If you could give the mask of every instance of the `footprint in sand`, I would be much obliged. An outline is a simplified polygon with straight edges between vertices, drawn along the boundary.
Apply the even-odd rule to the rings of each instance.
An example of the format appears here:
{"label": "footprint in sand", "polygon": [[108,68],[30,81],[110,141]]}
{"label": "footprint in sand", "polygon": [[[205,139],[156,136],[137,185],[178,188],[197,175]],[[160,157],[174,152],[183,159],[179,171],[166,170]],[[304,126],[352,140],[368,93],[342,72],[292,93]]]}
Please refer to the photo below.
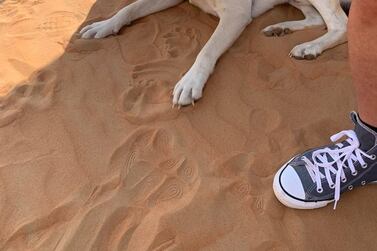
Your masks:
{"label": "footprint in sand", "polygon": [[[142,237],[145,243],[133,242],[129,243],[129,248],[133,248],[133,250],[160,250],[173,247],[175,244],[175,238],[176,234],[166,229],[155,228],[152,232],[145,233],[143,229],[159,225],[160,218],[167,214],[171,214],[175,211],[189,203],[190,199],[194,195],[200,181],[198,179],[198,169],[196,163],[188,157],[186,152],[183,146],[184,144],[178,135],[164,129],[140,129],[134,139],[132,144],[127,140],[128,149],[135,152],[135,158],[127,173],[138,172],[139,166],[149,166],[150,170],[133,188],[128,187],[128,192],[137,196],[132,197],[138,200],[133,201],[137,206],[148,209],[150,213],[146,215],[135,233],[135,241]],[[156,185],[152,188],[150,180],[153,180]],[[161,208],[163,208],[163,214],[161,214]]]}
{"label": "footprint in sand", "polygon": [[0,7],[0,17],[5,18],[10,18],[16,16],[18,13],[18,9],[13,6],[9,4],[6,2],[4,3],[0,2],[1,6]]}
{"label": "footprint in sand", "polygon": [[60,36],[65,32],[69,31],[84,18],[82,15],[76,13],[65,11],[55,11],[57,12],[53,12],[45,17],[37,27],[37,28],[40,32],[45,33],[49,36]]}
{"label": "footprint in sand", "polygon": [[166,179],[164,183],[160,186],[160,188],[151,195],[148,201],[148,207],[152,208],[158,204],[178,199],[182,198],[184,194],[184,188],[185,184],[181,181],[175,177],[171,177],[171,178]]}
{"label": "footprint in sand", "polygon": [[303,147],[305,143],[303,132],[304,131],[296,129],[291,126],[290,121],[285,121],[285,118],[280,111],[273,109],[255,109],[250,112],[249,119],[249,131],[245,147],[249,149],[252,149],[255,154],[255,163],[257,167],[255,171],[260,177],[268,177],[276,172],[276,168],[283,164],[282,162],[287,156],[287,152],[293,154]]}
{"label": "footprint in sand", "polygon": [[[278,235],[276,233],[283,231],[281,225],[275,224],[277,220],[280,220],[284,212],[274,196],[272,190],[272,181],[271,177],[264,177],[264,173],[258,169],[260,169],[255,160],[255,153],[239,153],[222,160],[218,160],[214,164],[215,169],[211,172],[211,176],[221,179],[224,183],[224,187],[223,191],[230,203],[234,203],[248,211],[253,217],[257,223],[256,227],[266,234],[267,241],[270,239],[283,239],[282,234]],[[267,247],[275,247],[272,245],[261,245],[261,250],[271,250]]]}
{"label": "footprint in sand", "polygon": [[[18,225],[15,229],[10,235],[5,242],[1,243],[0,248],[2,250],[15,250],[13,249],[16,245],[19,249],[17,250],[27,250],[33,247],[49,246],[56,241],[56,235],[59,235],[67,221],[71,220],[73,217],[77,208],[75,208],[73,202],[65,202],[63,205],[59,205],[50,212],[42,217],[36,217],[25,221]],[[33,249],[37,250],[38,248]],[[49,248],[45,249],[48,250]]]}
{"label": "footprint in sand", "polygon": [[53,94],[54,94],[56,86],[56,76],[54,72],[50,70],[42,70],[33,74],[30,79],[27,83],[16,86],[9,94],[5,96],[0,98],[0,128],[5,126],[11,123],[15,120],[22,115],[24,109],[28,107],[32,107],[38,109],[44,109],[48,107],[51,103]]}
{"label": "footprint in sand", "polygon": [[281,206],[274,196],[272,190],[272,181],[271,177],[264,177],[264,173],[258,169],[260,169],[255,160],[255,153],[240,153],[214,163],[215,169],[211,174],[213,176],[222,180],[228,184],[223,186],[225,186],[224,192],[228,195],[227,198],[230,198],[232,203],[236,203],[241,205],[251,213],[258,224],[257,227],[261,229],[267,239],[257,250],[273,250],[276,242],[270,243],[269,239],[283,239],[284,237],[281,233],[283,230],[281,225],[276,224],[277,219],[280,220],[284,212]]}
{"label": "footprint in sand", "polygon": [[171,86],[167,81],[145,80],[140,80],[137,84],[129,86],[124,92],[121,97],[121,107],[124,112],[125,118],[132,123],[136,124],[140,124],[148,122],[152,122],[158,120],[170,120],[176,118],[179,114],[178,110],[172,109],[171,100]]}
{"label": "footprint in sand", "polygon": [[[169,247],[174,245],[175,233],[155,227],[162,216],[160,207],[164,208],[163,212],[170,213],[188,203],[189,198],[199,183],[196,163],[188,158],[185,154],[182,140],[170,130],[149,128],[138,129],[128,136],[124,142],[117,148],[111,156],[108,168],[109,172],[113,174],[109,180],[95,187],[88,200],[84,205],[81,212],[71,222],[69,232],[62,240],[59,247],[68,250],[79,250],[80,245],[90,246],[95,250],[123,250],[140,245],[152,247]],[[140,240],[140,238],[149,243],[134,243],[133,239]],[[131,250],[150,250],[147,248]],[[146,226],[150,231],[144,232]]]}
{"label": "footprint in sand", "polygon": [[264,213],[265,207],[264,197],[262,196],[255,196],[254,198],[253,196],[251,207],[252,211],[257,215],[260,215]]}
{"label": "footprint in sand", "polygon": [[183,151],[180,150],[180,141],[165,130],[161,129],[143,129],[136,132],[127,139],[126,142],[115,151],[111,158],[110,166],[111,170],[120,169],[122,183],[128,190],[137,192],[133,196],[139,204],[144,199],[148,198],[147,206],[151,207],[162,202],[171,200],[182,197],[185,189],[195,183],[197,178],[197,169],[195,164],[184,155]]}
{"label": "footprint in sand", "polygon": [[265,240],[267,241],[264,241],[254,249],[257,251],[270,251],[275,250],[286,251],[291,250],[293,249],[287,246],[287,245],[282,242],[269,240]]}
{"label": "footprint in sand", "polygon": [[[246,143],[247,148],[253,149],[253,151],[257,153],[256,158],[256,162],[261,165],[260,161],[263,161],[264,154],[274,154],[280,151],[279,145],[275,138],[271,136],[277,129],[281,127],[282,120],[281,116],[277,110],[265,109],[255,109],[250,112],[249,119],[249,132],[248,139]],[[264,163],[263,167],[268,164],[270,163]],[[266,172],[264,176],[268,175]]]}
{"label": "footprint in sand", "polygon": [[49,37],[60,37],[66,33],[71,31],[75,25],[79,23],[83,18],[81,14],[65,11],[56,11],[58,12],[53,12],[45,17],[41,20],[31,17],[26,17],[17,21],[17,22],[12,23],[6,35],[12,38],[16,38],[24,40],[28,40],[33,39],[39,34],[44,34]]}
{"label": "footprint in sand", "polygon": [[268,109],[255,109],[250,112],[249,119],[250,129],[250,133],[254,133],[258,134],[263,132],[264,133],[270,133],[281,126],[282,120],[280,113],[276,110]]}
{"label": "footprint in sand", "polygon": [[251,187],[247,180],[240,180],[235,182],[234,182],[232,186],[231,191],[242,199],[244,199],[252,192]]}
{"label": "footprint in sand", "polygon": [[38,24],[38,21],[34,18],[27,17],[20,19],[10,24],[9,28],[6,34],[6,36],[12,39],[16,38],[18,39],[25,40],[29,40],[33,39],[37,36],[39,32],[36,28]]}
{"label": "footprint in sand", "polygon": [[[283,126],[281,114],[277,110],[271,109],[255,109],[250,112],[249,119],[249,130],[248,139],[246,143],[246,147],[253,150],[255,153],[255,164],[259,167],[254,170],[260,177],[267,177],[273,173],[277,164],[274,162],[281,152],[281,145],[287,143],[282,141],[285,135],[281,133]],[[276,158],[269,158],[265,156],[273,156]]]}
{"label": "footprint in sand", "polygon": [[198,33],[192,28],[174,27],[172,30],[157,38],[163,46],[161,49],[162,58],[154,61],[136,65],[132,70],[132,83],[124,92],[121,97],[121,103],[126,119],[133,123],[139,124],[156,120],[168,120],[176,118],[179,113],[175,110],[171,108],[171,92],[175,84],[182,75],[182,71],[188,70],[184,67],[190,62],[186,61],[193,58],[193,54],[199,49]]}
{"label": "footprint in sand", "polygon": [[9,58],[8,61],[12,67],[12,68],[18,72],[23,76],[26,78],[33,72],[35,71],[35,67],[23,61],[13,58]]}
{"label": "footprint in sand", "polygon": [[168,229],[164,229],[157,234],[149,250],[157,251],[168,250],[174,246],[177,240],[176,241],[176,237],[177,233],[176,233],[172,230]]}
{"label": "footprint in sand", "polygon": [[[277,65],[269,61],[266,58],[260,57],[258,61],[256,61],[257,67],[257,71],[258,75],[264,82],[258,87],[263,90],[267,89],[283,91],[293,91],[302,84],[302,75],[294,66],[288,67],[285,65]],[[288,78],[284,76],[294,76],[294,78]]]}
{"label": "footprint in sand", "polygon": [[5,20],[1,20],[4,21],[8,18],[16,17],[17,15],[17,19],[19,19],[25,17],[25,16],[34,14],[32,7],[39,4],[44,3],[44,0],[4,0],[6,1],[1,0],[0,3],[0,17]]}
{"label": "footprint in sand", "polygon": [[216,177],[227,179],[231,182],[226,190],[235,197],[241,201],[249,203],[252,197],[262,195],[265,191],[266,186],[263,182],[263,177],[260,177],[254,170],[254,153],[239,153],[227,158],[222,160],[216,161],[215,165],[216,169],[211,173]]}
{"label": "footprint in sand", "polygon": [[[38,109],[43,109],[49,106],[52,100],[51,100],[57,86],[56,77],[56,73],[51,70],[42,70],[33,74],[28,82],[30,83],[25,90],[20,93],[21,94],[28,99],[26,103],[31,106]],[[23,89],[25,88],[20,88]]]}
{"label": "footprint in sand", "polygon": [[17,14],[21,14],[18,12],[20,11],[20,7],[23,7],[25,3],[25,1],[19,0],[1,0],[0,3],[0,17],[4,19],[13,17],[17,15]]}
{"label": "footprint in sand", "polygon": [[171,58],[180,58],[190,56],[198,51],[200,46],[199,41],[199,35],[198,31],[192,28],[189,28],[176,26],[170,31],[162,35],[162,43],[163,47],[162,49],[164,57]]}
{"label": "footprint in sand", "polygon": [[171,96],[171,86],[168,82],[152,80],[141,80],[140,82],[127,88],[122,95],[121,99],[122,101],[122,109],[124,112],[125,118],[132,123],[136,124],[140,124],[157,120],[168,120],[176,118],[179,114],[176,110],[172,109],[170,94]]}

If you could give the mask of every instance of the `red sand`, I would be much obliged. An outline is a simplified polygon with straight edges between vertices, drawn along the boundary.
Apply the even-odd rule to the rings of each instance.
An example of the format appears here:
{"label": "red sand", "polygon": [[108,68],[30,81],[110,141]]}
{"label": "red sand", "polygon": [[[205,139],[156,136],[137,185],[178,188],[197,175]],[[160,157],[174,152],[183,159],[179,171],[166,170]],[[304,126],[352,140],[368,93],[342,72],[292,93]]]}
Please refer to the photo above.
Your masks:
{"label": "red sand", "polygon": [[355,108],[351,79],[347,62],[347,44],[327,52],[316,61],[297,61],[287,57],[290,49],[323,33],[322,29],[300,32],[281,38],[265,38],[259,31],[267,25],[281,21],[302,18],[292,7],[279,7],[255,20],[236,43],[221,59],[205,90],[203,99],[193,108],[171,109],[170,91],[181,76],[188,68],[217,25],[217,20],[187,3],[140,20],[122,30],[120,35],[101,40],[82,41],[74,34],[83,24],[107,17],[121,5],[120,1],[108,0],[90,1],[59,0],[51,2],[40,0],[31,1],[7,0],[0,4],[1,55],[0,90],[3,96],[0,101],[0,250],[238,250],[373,250],[377,243],[376,186],[369,186],[342,196],[336,211],[329,207],[313,211],[301,211],[284,208],[275,198],[272,191],[272,179],[277,169],[293,155],[307,148],[327,143],[330,135],[351,126],[346,115]]}

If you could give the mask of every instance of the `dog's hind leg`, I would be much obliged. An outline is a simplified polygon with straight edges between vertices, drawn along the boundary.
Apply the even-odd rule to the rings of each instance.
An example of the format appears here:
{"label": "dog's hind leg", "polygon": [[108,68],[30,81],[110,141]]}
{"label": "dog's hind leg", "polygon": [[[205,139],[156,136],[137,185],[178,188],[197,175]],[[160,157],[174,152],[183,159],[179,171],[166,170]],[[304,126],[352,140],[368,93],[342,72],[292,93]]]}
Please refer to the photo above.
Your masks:
{"label": "dog's hind leg", "polygon": [[168,8],[178,4],[184,0],[139,0],[125,7],[112,17],[106,20],[98,22],[88,25],[81,29],[80,33],[82,37],[87,39],[92,38],[102,38],[113,34],[117,34],[122,27],[129,24],[133,21],[140,18],[148,15]]}
{"label": "dog's hind leg", "polygon": [[321,26],[325,24],[321,16],[315,8],[308,4],[291,2],[293,3],[290,4],[301,10],[305,17],[305,20],[294,21],[290,21],[284,22],[269,26],[261,31],[267,36],[282,36],[291,33],[295,31]]}
{"label": "dog's hind leg", "polygon": [[203,48],[197,57],[193,65],[189,70],[177,84],[174,89],[173,94],[173,105],[187,105],[191,104],[202,97],[202,91],[206,82],[213,71],[216,63],[220,57],[236,40],[240,35],[244,29],[251,21],[251,1],[244,1],[245,6],[238,6],[232,3],[229,7],[224,8],[224,13],[218,13],[220,20],[218,25],[215,31],[207,43]]}
{"label": "dog's hind leg", "polygon": [[298,59],[314,59],[320,55],[324,51],[330,48],[332,48],[347,41],[347,25],[348,19],[345,13],[342,9],[339,0],[309,0],[318,11],[321,15],[325,22],[327,26],[328,32],[321,37],[313,41],[302,44],[297,46],[291,51],[290,55]]}

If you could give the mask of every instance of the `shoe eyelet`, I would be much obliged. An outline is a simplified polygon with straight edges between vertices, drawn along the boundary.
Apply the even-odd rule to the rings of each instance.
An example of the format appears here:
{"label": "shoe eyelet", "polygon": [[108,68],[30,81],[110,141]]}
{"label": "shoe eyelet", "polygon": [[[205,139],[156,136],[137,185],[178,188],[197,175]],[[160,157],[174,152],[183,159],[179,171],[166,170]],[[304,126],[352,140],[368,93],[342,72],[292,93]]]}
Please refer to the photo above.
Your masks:
{"label": "shoe eyelet", "polygon": [[333,189],[335,188],[335,184],[333,184],[329,185],[330,188]]}
{"label": "shoe eyelet", "polygon": [[361,184],[362,186],[366,185],[366,181],[362,181]]}
{"label": "shoe eyelet", "polygon": [[317,192],[320,193],[324,192],[323,191],[323,188],[317,188]]}
{"label": "shoe eyelet", "polygon": [[377,158],[375,154],[374,154],[372,155],[371,156],[371,160],[376,160],[376,158]]}
{"label": "shoe eyelet", "polygon": [[363,170],[364,169],[368,167],[368,164],[366,163],[362,165]]}
{"label": "shoe eyelet", "polygon": [[347,182],[347,178],[344,178],[341,180],[342,182],[343,183]]}
{"label": "shoe eyelet", "polygon": [[358,172],[356,171],[351,173],[353,177],[354,176],[357,176],[358,174]]}
{"label": "shoe eyelet", "polygon": [[353,186],[351,184],[349,187],[348,185],[348,190],[352,190],[353,188]]}

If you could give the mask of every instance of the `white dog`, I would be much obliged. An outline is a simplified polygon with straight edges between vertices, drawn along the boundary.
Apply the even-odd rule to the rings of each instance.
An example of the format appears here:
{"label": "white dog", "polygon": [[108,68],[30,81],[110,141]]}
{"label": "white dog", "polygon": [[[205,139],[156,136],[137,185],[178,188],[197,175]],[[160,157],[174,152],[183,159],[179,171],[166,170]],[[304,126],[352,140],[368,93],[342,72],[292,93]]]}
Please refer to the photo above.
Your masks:
{"label": "white dog", "polygon": [[[246,26],[255,18],[279,4],[288,3],[301,10],[305,16],[304,20],[279,23],[279,24],[269,26],[263,30],[264,34],[268,36],[279,36],[303,29],[319,26],[326,24],[328,31],[325,35],[313,41],[298,45],[291,51],[289,55],[298,59],[313,59],[320,55],[323,51],[343,43],[347,41],[346,35],[348,18],[341,6],[342,4],[349,5],[352,0],[190,0],[189,2],[197,6],[206,12],[219,17],[220,21],[214,33],[198,55],[193,65],[177,84],[174,89],[173,94],[173,105],[185,105],[194,104],[194,102],[202,97],[202,91],[207,80],[213,71],[216,63],[219,58],[235,41],[240,35]],[[139,0],[119,10],[119,12],[109,19],[91,24],[83,28],[80,32],[83,38],[103,38],[111,34],[115,34],[125,25],[129,25],[132,21],[145,16],[168,8],[183,2],[183,0]]]}

